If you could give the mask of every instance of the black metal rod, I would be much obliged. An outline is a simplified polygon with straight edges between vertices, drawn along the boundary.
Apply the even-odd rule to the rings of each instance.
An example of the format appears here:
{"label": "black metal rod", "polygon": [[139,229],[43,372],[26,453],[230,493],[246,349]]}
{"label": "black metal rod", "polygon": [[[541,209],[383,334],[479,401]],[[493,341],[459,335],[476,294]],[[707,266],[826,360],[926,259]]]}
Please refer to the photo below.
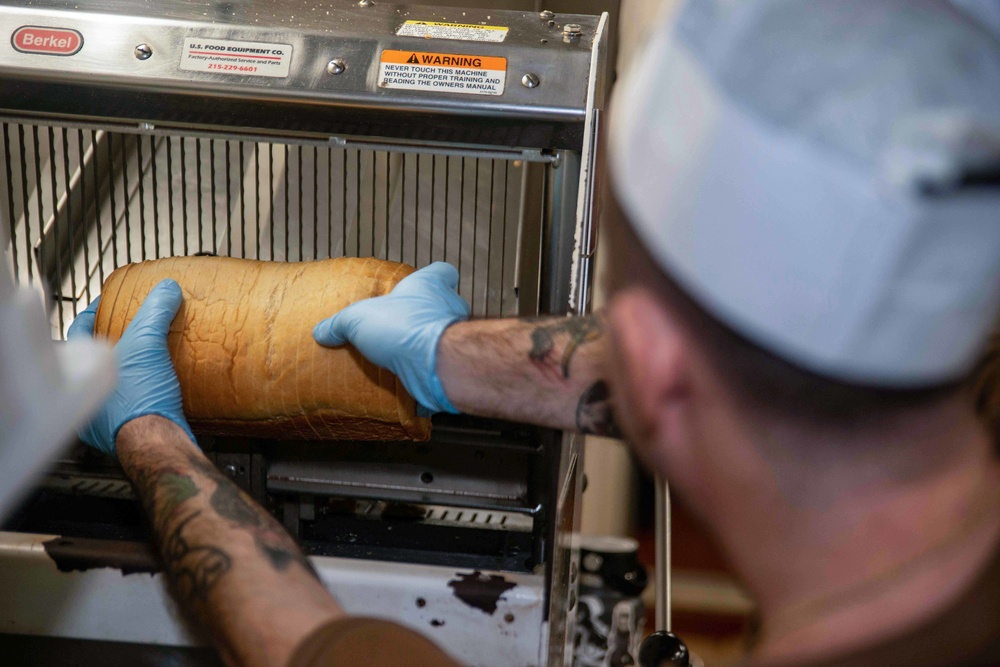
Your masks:
{"label": "black metal rod", "polygon": [[[70,222],[66,229],[69,236],[69,247],[70,251],[69,258],[70,265],[69,270],[72,301],[72,309],[74,318],[78,315],[77,292],[76,273],[74,264],[76,260],[75,230],[72,225],[73,219],[71,178],[68,129],[64,127],[61,128],[63,161],[63,174],[66,196],[66,220]],[[81,161],[81,181],[82,179],[82,158]]]}
{"label": "black metal rod", "polygon": [[241,251],[241,257],[246,259],[246,237],[247,233],[245,195],[245,142],[239,141],[239,163],[240,167],[238,171],[240,186],[239,190],[240,194],[240,207],[241,239],[240,243]]}
{"label": "black metal rod", "polygon": [[108,233],[111,234],[111,252],[112,260],[111,265],[113,270],[118,268],[118,235],[116,227],[118,212],[118,206],[115,200],[115,178],[114,161],[112,147],[114,141],[115,135],[110,132],[105,132],[104,137],[106,144],[108,163],[108,204],[111,224],[108,227]]}
{"label": "black metal rod", "polygon": [[158,193],[159,189],[158,168],[158,152],[155,137],[151,135],[149,137],[150,150],[152,190],[153,216],[154,248],[154,258],[160,258],[160,253],[159,200]]}
{"label": "black metal rod", "polygon": [[[493,243],[493,220],[495,204],[494,195],[495,197],[496,163],[496,159],[490,159],[490,186],[489,205],[486,270],[486,277],[487,289],[484,296],[486,304],[485,309],[485,316],[490,317],[490,307],[491,301],[489,293],[489,286],[492,280],[491,273],[491,266]],[[501,291],[502,289],[502,278],[501,280]]]}
{"label": "black metal rod", "polygon": [[105,251],[105,247],[103,239],[102,218],[101,200],[102,200],[96,168],[98,161],[97,153],[98,147],[97,133],[92,129],[90,133],[91,139],[91,145],[93,153],[93,162],[95,167],[92,171],[93,192],[95,200],[95,208],[97,239],[98,249],[97,247],[98,263],[97,261],[99,279],[102,286],[104,281],[104,264],[103,260]]}
{"label": "black metal rod", "polygon": [[[77,129],[76,134],[77,140],[78,160],[80,172],[81,209],[81,221],[87,222],[89,210],[89,200],[87,196],[85,163],[85,151],[83,137],[83,130]],[[85,272],[83,277],[85,281],[85,294],[88,305],[92,300],[92,291],[90,285],[90,273],[89,232],[87,224],[83,224],[83,253]]]}
{"label": "black metal rod", "polygon": [[401,187],[399,211],[399,250],[398,261],[405,262],[405,214],[406,184],[406,165],[408,157],[407,153],[401,153]]}
{"label": "black metal rod", "polygon": [[416,171],[413,175],[413,193],[414,197],[413,208],[413,266],[417,266],[417,249],[420,227],[420,153],[415,156],[416,160]]}
{"label": "black metal rod", "polygon": [[210,175],[211,177],[210,191],[212,204],[211,209],[211,221],[212,245],[213,253],[218,247],[218,203],[216,183],[217,179],[216,143],[216,139],[209,139],[209,155],[211,163]]}
{"label": "black metal rod", "polygon": [[175,229],[174,210],[174,203],[175,199],[174,195],[173,178],[173,142],[171,137],[167,136],[166,140],[167,146],[167,164],[168,176],[167,180],[168,188],[168,222],[169,244],[169,252],[172,257],[175,253],[174,230]]}
{"label": "black metal rod", "polygon": [[122,173],[123,195],[123,206],[124,222],[126,242],[126,258],[128,263],[132,263],[131,228],[128,175],[128,166],[126,146],[126,135],[121,135],[119,145],[122,162],[121,167]]}
{"label": "black metal rod", "polygon": [[[57,183],[57,162],[54,127],[48,126],[49,169],[50,175],[50,197],[55,249],[55,264],[56,268],[55,279],[48,287],[53,299],[53,304],[58,313],[60,337],[65,329],[62,302],[62,282],[64,274],[62,268],[62,247],[60,241],[60,225],[58,219],[58,195],[59,191]],[[41,200],[41,182],[38,180],[38,195]],[[44,222],[40,230],[40,237],[44,235]],[[40,157],[36,152],[36,159]]]}
{"label": "black metal rod", "polygon": [[505,255],[507,240],[507,198],[509,194],[509,175],[510,161],[504,161],[504,210],[502,218],[501,235],[501,263],[500,282],[501,286],[500,301],[500,316],[504,316],[504,303],[506,276],[506,268]]}
{"label": "black metal rod", "polygon": [[460,174],[459,187],[460,191],[459,200],[459,210],[458,251],[458,266],[460,277],[458,290],[461,294],[464,281],[462,279],[462,262],[464,246],[463,241],[463,233],[465,225],[465,212],[464,208],[465,202],[466,178],[466,158],[462,156],[460,166]]}
{"label": "black metal rod", "polygon": [[312,190],[313,198],[313,260],[318,259],[318,227],[319,223],[318,210],[318,182],[319,184],[318,149],[314,145],[312,150],[313,168],[313,186]]}
{"label": "black metal rod", "polygon": [[478,230],[478,216],[480,169],[480,160],[476,158],[475,163],[474,197],[473,206],[473,229],[472,252],[472,265],[470,309],[473,314],[475,313],[476,289],[476,275],[478,267],[478,262],[476,261],[478,250],[477,242]]}
{"label": "black metal rod", "polygon": [[358,148],[356,151],[356,180],[355,221],[356,250],[355,257],[360,257],[360,241],[361,231],[360,229],[361,219],[361,152]]}
{"label": "black metal rod", "polygon": [[390,259],[389,254],[389,224],[391,189],[391,175],[390,154],[387,150],[385,153],[385,196],[384,219],[384,233],[383,242],[386,249],[384,255],[384,259]]}
{"label": "black metal rod", "polygon": [[284,192],[284,227],[283,231],[284,241],[284,261],[289,261],[289,214],[288,210],[290,205],[289,182],[289,148],[287,144],[283,144],[284,158],[283,180]]}
{"label": "black metal rod", "polygon": [[342,149],[341,153],[342,157],[342,170],[341,175],[342,193],[342,211],[341,228],[342,236],[341,257],[347,257],[347,233],[348,217],[347,213],[348,209],[347,200],[347,149]]}
{"label": "black metal rod", "polygon": [[232,158],[231,157],[231,141],[226,140],[225,144],[226,148],[225,152],[226,170],[225,168],[226,188],[226,226],[227,248],[227,256],[232,256],[232,209],[231,174],[230,174]]}
{"label": "black metal rod", "polygon": [[328,242],[328,249],[327,258],[333,258],[333,224],[333,149],[328,147],[327,150],[328,163],[327,186],[328,203],[327,210]]}
{"label": "black metal rod", "polygon": [[145,178],[145,174],[141,135],[136,135],[137,164],[140,223],[141,258],[144,262],[147,258],[146,249],[146,219],[145,212],[146,208],[145,199],[145,189],[144,184]]}
{"label": "black metal rod", "polygon": [[450,197],[449,193],[450,177],[450,156],[445,156],[444,204],[445,208],[444,228],[443,257],[443,261],[448,262],[448,250],[450,207]]}
{"label": "black metal rod", "polygon": [[189,240],[188,211],[187,196],[187,186],[186,147],[186,138],[180,137],[180,144],[181,180],[182,202],[183,238],[184,255],[190,255]]}
{"label": "black metal rod", "polygon": [[12,264],[15,282],[19,281],[19,271],[18,256],[16,251],[17,243],[17,233],[13,201],[14,197],[12,167],[11,168],[12,157],[10,147],[10,128],[8,123],[3,123],[2,126],[3,131],[2,135],[4,144],[4,160],[6,179],[6,191],[8,194],[8,218],[10,233],[10,237]]}
{"label": "black metal rod", "polygon": [[22,196],[22,207],[25,223],[25,233],[24,237],[26,262],[27,266],[28,282],[31,283],[33,279],[32,275],[33,259],[31,249],[31,240],[28,189],[27,164],[27,159],[26,155],[27,151],[23,124],[18,124],[18,130],[20,149],[21,182]]}
{"label": "black metal rod", "polygon": [[369,255],[373,257],[376,256],[375,236],[376,224],[376,204],[377,198],[376,194],[377,174],[376,176],[377,151],[370,151],[371,171],[371,191],[370,214],[370,242]]}
{"label": "black metal rod", "polygon": [[436,164],[437,155],[432,155],[431,158],[432,163],[431,168],[431,195],[430,218],[429,243],[428,256],[428,263],[434,263],[434,238],[436,202],[436,173],[437,169]]}
{"label": "black metal rod", "polygon": [[198,138],[194,138],[195,150],[196,172],[195,174],[196,186],[195,192],[197,197],[197,205],[196,205],[198,229],[198,247],[199,253],[204,253],[204,231],[203,198],[202,159],[202,140]]}
{"label": "black metal rod", "polygon": [[254,219],[255,227],[255,252],[254,259],[261,259],[260,218],[260,146],[259,142],[254,142],[254,180],[255,202],[255,215]]}
{"label": "black metal rod", "polygon": [[289,235],[293,228],[297,231],[298,245],[298,252],[297,261],[301,261],[303,252],[303,243],[302,234],[304,222],[303,208],[304,202],[304,185],[302,181],[302,146],[295,146],[294,151],[296,155],[297,173],[292,182],[297,183],[298,193],[296,207],[296,221],[293,223],[290,217],[288,228]]}
{"label": "black metal rod", "polygon": [[270,220],[269,227],[269,236],[270,258],[273,262],[274,258],[274,224],[275,220],[274,207],[274,191],[273,154],[274,144],[268,144],[268,170],[269,178],[268,180]]}

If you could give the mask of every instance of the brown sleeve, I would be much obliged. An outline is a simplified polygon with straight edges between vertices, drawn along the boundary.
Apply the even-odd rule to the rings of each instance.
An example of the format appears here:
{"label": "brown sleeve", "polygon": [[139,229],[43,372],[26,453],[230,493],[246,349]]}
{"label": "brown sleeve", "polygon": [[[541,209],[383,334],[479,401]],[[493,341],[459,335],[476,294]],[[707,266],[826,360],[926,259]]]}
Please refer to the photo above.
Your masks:
{"label": "brown sleeve", "polygon": [[432,642],[418,633],[392,622],[372,618],[348,617],[332,621],[313,631],[296,649],[287,667],[355,667],[362,665],[369,667],[459,667],[459,663],[452,660]]}

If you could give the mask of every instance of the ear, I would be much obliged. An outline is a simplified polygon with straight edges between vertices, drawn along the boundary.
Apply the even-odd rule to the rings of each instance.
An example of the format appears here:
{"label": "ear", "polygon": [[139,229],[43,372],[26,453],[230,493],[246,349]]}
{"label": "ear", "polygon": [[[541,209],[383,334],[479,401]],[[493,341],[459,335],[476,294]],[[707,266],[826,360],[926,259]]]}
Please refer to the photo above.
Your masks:
{"label": "ear", "polygon": [[611,351],[611,367],[608,372],[617,399],[616,408],[620,422],[639,450],[658,470],[663,468],[666,442],[678,443],[687,430],[684,420],[691,395],[690,372],[685,340],[670,312],[654,294],[640,286],[632,286],[618,293],[608,307],[608,319],[612,338]]}

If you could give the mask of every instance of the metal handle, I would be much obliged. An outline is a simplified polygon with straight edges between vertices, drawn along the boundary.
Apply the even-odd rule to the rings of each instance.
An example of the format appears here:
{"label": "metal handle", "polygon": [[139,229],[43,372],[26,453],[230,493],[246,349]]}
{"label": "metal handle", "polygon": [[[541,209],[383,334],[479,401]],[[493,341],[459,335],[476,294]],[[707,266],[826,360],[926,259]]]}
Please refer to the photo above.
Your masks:
{"label": "metal handle", "polygon": [[656,591],[655,612],[656,630],[671,632],[671,607],[672,603],[671,580],[671,508],[669,486],[665,478],[657,476],[655,480],[655,519],[656,523],[655,532],[656,545],[655,562],[656,575],[655,580]]}

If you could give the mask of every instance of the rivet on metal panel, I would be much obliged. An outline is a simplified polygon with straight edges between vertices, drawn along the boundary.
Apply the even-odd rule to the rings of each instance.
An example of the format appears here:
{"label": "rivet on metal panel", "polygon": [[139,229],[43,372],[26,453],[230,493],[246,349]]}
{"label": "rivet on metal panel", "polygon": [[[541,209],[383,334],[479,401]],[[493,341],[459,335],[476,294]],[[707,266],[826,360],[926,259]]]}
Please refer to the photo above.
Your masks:
{"label": "rivet on metal panel", "polygon": [[539,13],[540,19],[548,21],[555,19],[555,13],[549,10],[544,10]]}
{"label": "rivet on metal panel", "polygon": [[368,7],[373,6],[376,4],[371,0],[359,0],[357,4],[362,7]]}
{"label": "rivet on metal panel", "polygon": [[341,58],[337,58],[330,61],[327,65],[326,69],[329,74],[334,75],[338,75],[342,73],[346,70],[346,63]]}
{"label": "rivet on metal panel", "polygon": [[153,51],[151,47],[147,44],[143,43],[135,47],[134,52],[135,57],[140,60],[147,60],[153,55]]}
{"label": "rivet on metal panel", "polygon": [[155,125],[151,123],[146,122],[142,122],[138,124],[138,130],[145,132],[151,132],[155,129]]}
{"label": "rivet on metal panel", "polygon": [[226,475],[232,478],[236,477],[238,473],[236,466],[232,464],[224,466],[223,470]]}
{"label": "rivet on metal panel", "polygon": [[522,77],[521,82],[524,87],[531,89],[538,87],[540,84],[540,79],[538,75],[534,73],[527,73]]}

